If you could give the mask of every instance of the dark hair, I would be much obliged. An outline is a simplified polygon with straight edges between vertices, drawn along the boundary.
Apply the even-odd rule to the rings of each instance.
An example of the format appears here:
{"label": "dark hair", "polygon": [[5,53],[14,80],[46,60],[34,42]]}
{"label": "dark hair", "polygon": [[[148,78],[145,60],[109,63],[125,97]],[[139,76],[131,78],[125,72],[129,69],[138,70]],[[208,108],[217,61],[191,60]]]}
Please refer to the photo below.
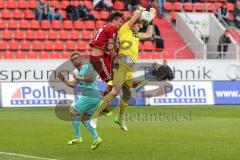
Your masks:
{"label": "dark hair", "polygon": [[122,18],[123,17],[123,13],[122,13],[118,11],[114,11],[110,12],[110,14],[108,18],[108,19],[110,22],[119,18]]}
{"label": "dark hair", "polygon": [[77,53],[73,53],[71,56],[71,58],[75,56],[79,56],[81,55]]}

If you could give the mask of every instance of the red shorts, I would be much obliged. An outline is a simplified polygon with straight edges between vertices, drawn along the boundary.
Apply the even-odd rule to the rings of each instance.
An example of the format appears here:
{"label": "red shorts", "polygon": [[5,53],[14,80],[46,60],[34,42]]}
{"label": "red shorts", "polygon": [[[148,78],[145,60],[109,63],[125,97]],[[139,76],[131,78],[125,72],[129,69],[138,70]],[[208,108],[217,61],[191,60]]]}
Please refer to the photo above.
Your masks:
{"label": "red shorts", "polygon": [[102,55],[104,56],[90,56],[90,62],[103,81],[109,82],[108,81],[112,80],[112,74],[113,76],[112,69],[112,65],[111,67],[112,60],[112,56],[106,55]]}

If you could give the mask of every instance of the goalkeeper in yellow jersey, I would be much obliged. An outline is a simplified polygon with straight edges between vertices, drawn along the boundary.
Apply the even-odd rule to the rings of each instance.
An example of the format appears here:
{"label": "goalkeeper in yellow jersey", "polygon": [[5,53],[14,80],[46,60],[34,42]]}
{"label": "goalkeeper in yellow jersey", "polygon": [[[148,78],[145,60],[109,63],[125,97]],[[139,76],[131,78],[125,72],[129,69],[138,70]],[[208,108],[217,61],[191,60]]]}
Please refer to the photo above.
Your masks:
{"label": "goalkeeper in yellow jersey", "polygon": [[[118,33],[118,37],[120,45],[119,50],[118,58],[119,68],[114,71],[113,80],[113,87],[110,93],[109,93],[104,97],[97,110],[91,118],[97,118],[100,114],[109,104],[120,92],[122,88],[123,95],[119,104],[120,110],[118,118],[115,119],[115,123],[119,125],[124,131],[127,131],[127,128],[124,122],[124,116],[125,110],[128,105],[128,101],[130,98],[131,93],[130,88],[132,87],[133,79],[133,65],[137,62],[139,49],[138,50],[139,40],[143,39],[147,39],[152,37],[153,27],[153,22],[149,23],[146,33],[139,33],[139,30],[143,27],[143,23],[140,19],[141,13],[146,9],[141,7],[135,11],[133,16],[119,29]],[[155,18],[156,10],[153,8],[151,8],[150,11]]]}

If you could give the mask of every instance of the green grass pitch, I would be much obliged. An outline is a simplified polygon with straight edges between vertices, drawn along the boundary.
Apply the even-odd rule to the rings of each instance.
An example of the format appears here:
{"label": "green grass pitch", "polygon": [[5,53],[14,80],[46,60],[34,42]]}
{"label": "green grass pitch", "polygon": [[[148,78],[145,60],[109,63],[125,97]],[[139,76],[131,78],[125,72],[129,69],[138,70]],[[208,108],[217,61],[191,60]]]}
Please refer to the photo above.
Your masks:
{"label": "green grass pitch", "polygon": [[[60,160],[156,160],[235,160],[240,159],[240,107],[232,106],[202,106],[194,107],[188,106],[180,107],[137,107],[128,109],[128,120],[127,125],[129,129],[128,133],[122,132],[113,122],[118,110],[114,110],[114,115],[111,117],[102,117],[98,119],[98,130],[103,142],[96,151],[90,150],[92,140],[85,127],[82,126],[83,143],[78,145],[70,146],[66,144],[73,136],[70,122],[62,121],[57,118],[53,108],[4,108],[0,109],[0,152],[7,152],[42,157],[59,159]],[[27,160],[31,158],[6,155],[0,154],[0,160]],[[150,115],[161,115],[165,117],[156,119],[154,117],[150,118]],[[191,109],[191,118],[190,115],[190,107]],[[176,118],[175,120],[171,116]]]}

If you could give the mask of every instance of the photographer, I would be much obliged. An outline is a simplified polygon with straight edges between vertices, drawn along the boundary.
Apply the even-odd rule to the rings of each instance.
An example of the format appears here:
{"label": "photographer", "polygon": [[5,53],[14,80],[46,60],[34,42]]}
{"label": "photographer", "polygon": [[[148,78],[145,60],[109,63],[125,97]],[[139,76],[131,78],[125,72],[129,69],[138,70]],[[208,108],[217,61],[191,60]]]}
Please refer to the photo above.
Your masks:
{"label": "photographer", "polygon": [[167,64],[167,60],[163,60],[163,65],[162,65],[158,67],[158,65],[159,64],[155,63],[153,65],[152,75],[157,77],[157,80],[162,81],[168,80],[170,81],[174,79],[174,75],[171,69]]}

